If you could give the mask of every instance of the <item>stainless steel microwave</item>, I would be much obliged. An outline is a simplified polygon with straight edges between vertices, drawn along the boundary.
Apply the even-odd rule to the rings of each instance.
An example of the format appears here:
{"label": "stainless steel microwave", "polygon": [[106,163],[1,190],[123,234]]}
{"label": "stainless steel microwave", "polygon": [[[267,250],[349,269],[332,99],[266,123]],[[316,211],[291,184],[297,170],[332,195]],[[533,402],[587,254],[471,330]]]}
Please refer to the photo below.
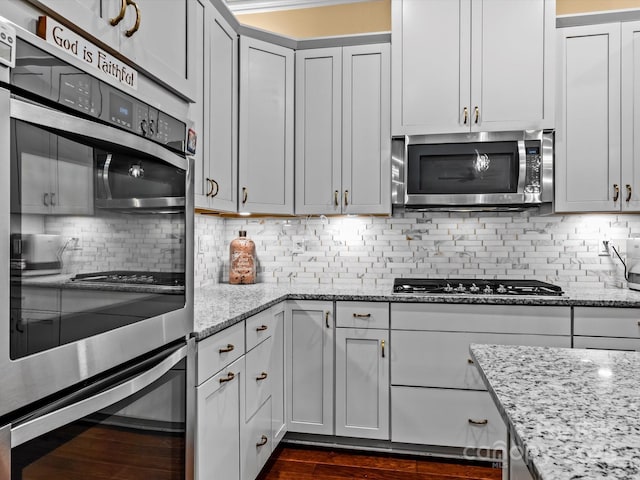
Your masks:
{"label": "stainless steel microwave", "polygon": [[471,208],[520,209],[552,202],[553,196],[553,152],[554,136],[553,131],[519,131],[515,132],[485,132],[458,134],[409,136],[394,139],[392,157],[392,202],[409,208],[435,208],[446,209]]}

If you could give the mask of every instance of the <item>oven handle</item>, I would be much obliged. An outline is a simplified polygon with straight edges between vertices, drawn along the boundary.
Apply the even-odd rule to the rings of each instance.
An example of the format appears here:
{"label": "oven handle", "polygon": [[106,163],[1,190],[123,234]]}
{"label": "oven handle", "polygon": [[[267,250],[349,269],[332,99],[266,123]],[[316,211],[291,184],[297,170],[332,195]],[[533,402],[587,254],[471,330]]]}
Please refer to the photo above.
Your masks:
{"label": "oven handle", "polygon": [[11,432],[11,447],[13,448],[46,433],[110,406],[133,395],[147,387],[167,373],[179,362],[188,355],[190,344],[182,345],[172,348],[169,353],[165,350],[144,361],[81,389],[31,414],[28,418],[19,420],[17,425],[12,425]]}
{"label": "oven handle", "polygon": [[525,140],[518,140],[517,142],[519,162],[519,172],[517,190],[518,193],[523,194],[525,185],[526,175],[526,155]]}

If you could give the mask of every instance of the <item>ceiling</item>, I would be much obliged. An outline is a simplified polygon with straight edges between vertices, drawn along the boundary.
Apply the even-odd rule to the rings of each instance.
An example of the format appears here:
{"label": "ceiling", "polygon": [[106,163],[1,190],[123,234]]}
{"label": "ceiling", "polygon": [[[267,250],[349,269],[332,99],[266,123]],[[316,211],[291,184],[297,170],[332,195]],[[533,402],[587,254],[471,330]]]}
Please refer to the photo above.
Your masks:
{"label": "ceiling", "polygon": [[230,10],[235,13],[254,13],[278,10],[285,10],[326,6],[331,5],[344,4],[362,2],[371,0],[225,0]]}

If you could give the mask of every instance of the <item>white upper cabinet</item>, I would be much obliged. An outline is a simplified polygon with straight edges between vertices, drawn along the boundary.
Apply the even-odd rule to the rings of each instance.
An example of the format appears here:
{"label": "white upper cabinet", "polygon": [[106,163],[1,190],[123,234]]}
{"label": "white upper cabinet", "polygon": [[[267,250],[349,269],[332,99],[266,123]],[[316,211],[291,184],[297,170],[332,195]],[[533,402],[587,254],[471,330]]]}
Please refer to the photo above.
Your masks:
{"label": "white upper cabinet", "polygon": [[92,37],[127,58],[138,68],[190,100],[194,100],[196,80],[195,69],[195,58],[190,58],[196,48],[195,31],[196,9],[202,7],[199,0],[137,0],[133,1],[119,0],[28,0],[53,12],[71,24],[87,33]]}
{"label": "white upper cabinet", "polygon": [[392,135],[535,129],[552,128],[554,120],[553,70],[555,22],[555,0],[401,0],[392,0],[393,85]]}
{"label": "white upper cabinet", "polygon": [[240,37],[240,100],[239,123],[239,163],[238,167],[239,187],[239,211],[252,213],[293,214],[294,122],[294,52],[290,49],[247,37]]}
{"label": "white upper cabinet", "polygon": [[626,194],[621,187],[620,122],[620,23],[562,28],[558,30],[558,61],[559,75],[556,141],[556,181],[555,210],[559,212],[594,211],[618,211],[626,206]]}
{"label": "white upper cabinet", "polygon": [[640,79],[640,22],[631,22],[622,24],[622,146],[622,169],[621,186],[623,198],[622,209],[628,211],[640,211],[640,83],[637,79]]}
{"label": "white upper cabinet", "polygon": [[388,43],[358,46],[296,51],[296,214],[367,213],[390,213],[390,68]]}
{"label": "white upper cabinet", "polygon": [[221,211],[237,212],[237,176],[238,154],[237,142],[238,134],[237,118],[238,102],[238,35],[215,8],[207,8],[204,32],[204,75],[203,98],[204,130],[207,134],[201,136],[204,153],[195,178],[196,207]]}

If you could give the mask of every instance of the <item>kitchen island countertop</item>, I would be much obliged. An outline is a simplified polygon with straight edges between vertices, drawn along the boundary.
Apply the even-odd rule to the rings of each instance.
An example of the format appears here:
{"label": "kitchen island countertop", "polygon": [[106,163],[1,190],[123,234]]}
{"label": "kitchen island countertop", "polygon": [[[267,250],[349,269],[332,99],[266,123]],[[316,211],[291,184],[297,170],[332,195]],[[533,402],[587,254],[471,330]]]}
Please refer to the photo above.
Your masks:
{"label": "kitchen island countertop", "polygon": [[512,442],[523,451],[523,458],[534,478],[540,480],[597,479],[609,478],[619,480],[640,479],[640,352],[630,352],[518,346],[471,345],[470,349],[482,376],[501,414],[512,432]]}
{"label": "kitchen island countertop", "polygon": [[377,302],[444,303],[511,305],[622,307],[640,307],[640,292],[624,289],[610,289],[582,287],[564,287],[565,294],[560,296],[484,296],[469,294],[439,295],[401,294],[392,294],[392,281],[370,286],[361,286],[353,287],[345,286],[309,284],[291,285],[262,284],[244,285],[215,284],[195,289],[194,302],[194,329],[197,340],[205,338],[271,306],[283,300],[368,301]]}

